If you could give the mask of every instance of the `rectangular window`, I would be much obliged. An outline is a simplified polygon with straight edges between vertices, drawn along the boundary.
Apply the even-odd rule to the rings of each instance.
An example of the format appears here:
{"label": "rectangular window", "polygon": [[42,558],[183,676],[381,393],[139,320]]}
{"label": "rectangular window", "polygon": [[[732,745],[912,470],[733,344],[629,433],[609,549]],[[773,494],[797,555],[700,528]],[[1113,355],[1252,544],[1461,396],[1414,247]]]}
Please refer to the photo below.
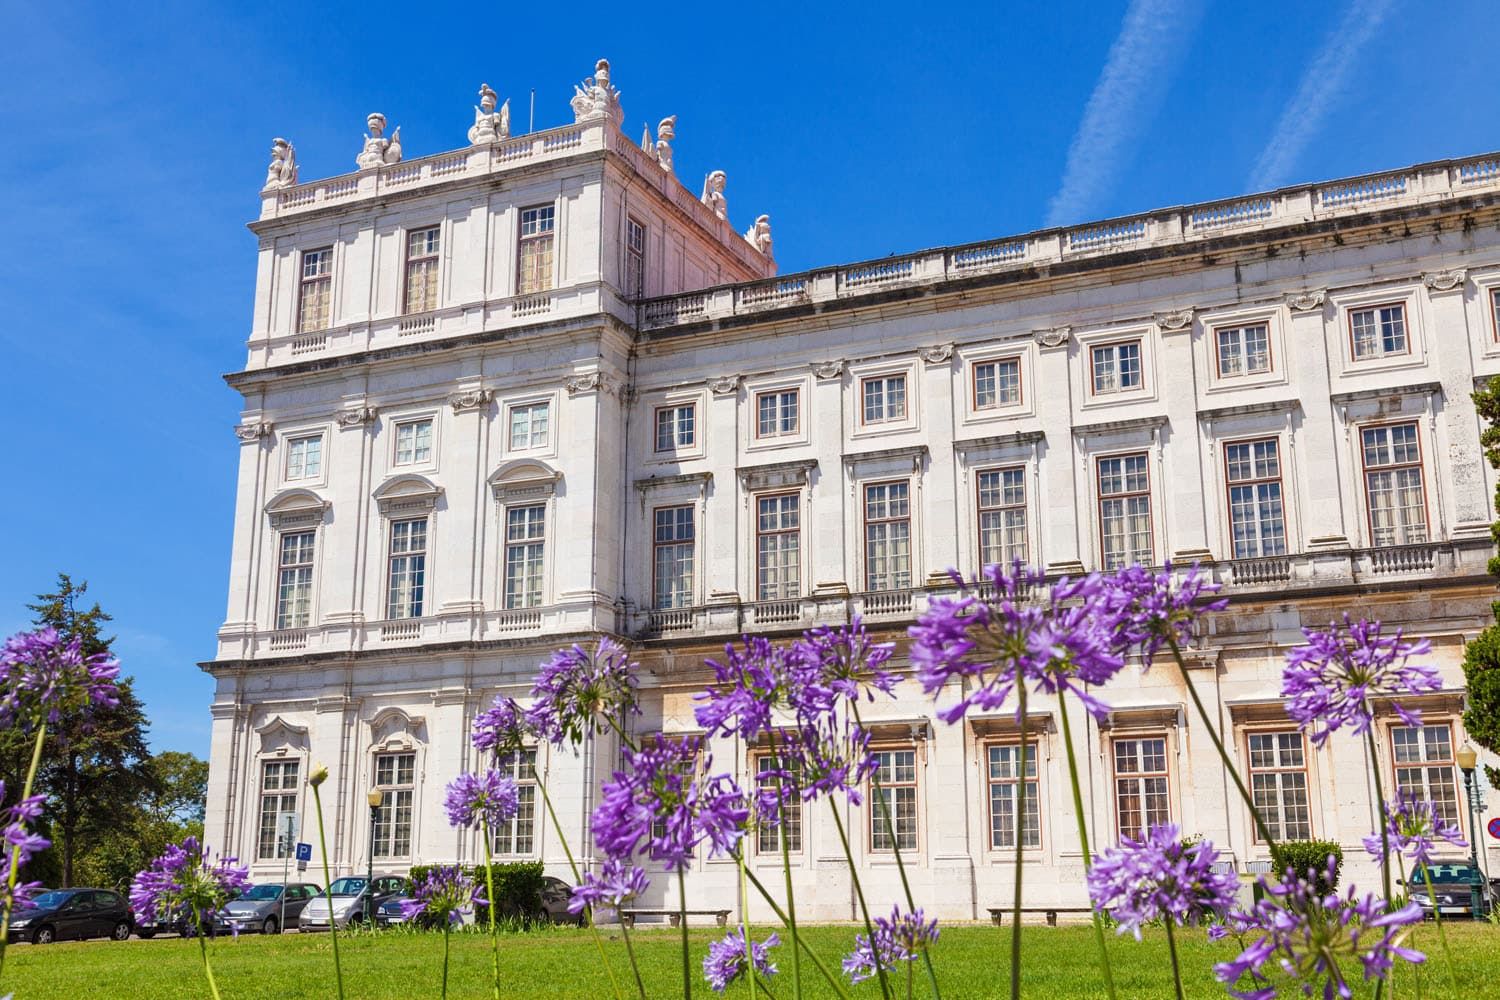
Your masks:
{"label": "rectangular window", "polygon": [[543,563],[545,540],[545,504],[507,507],[506,515],[504,607],[509,610],[536,607],[542,605],[543,587]]}
{"label": "rectangular window", "polygon": [[[898,749],[873,752],[877,767],[871,783],[871,851],[890,851],[897,847],[904,851],[915,850],[917,846],[917,779],[914,749]],[[894,828],[894,836],[884,820],[887,812]],[[885,800],[887,809],[882,809],[877,798]]]}
{"label": "rectangular window", "polygon": [[1151,827],[1170,822],[1166,741],[1164,737],[1114,740],[1114,774],[1116,790],[1118,836],[1140,839]]}
{"label": "rectangular window", "polygon": [[1491,291],[1492,321],[1494,331],[1496,339],[1500,341],[1500,288],[1496,288]]}
{"label": "rectangular window", "polygon": [[1428,540],[1423,479],[1417,424],[1411,423],[1364,428],[1361,433],[1362,451],[1372,545],[1384,546],[1420,543]]}
{"label": "rectangular window", "polygon": [[689,607],[693,601],[693,582],[695,535],[694,524],[694,508],[690,505],[654,509],[654,605],[659,609]]}
{"label": "rectangular window", "polygon": [[539,402],[510,407],[509,449],[514,451],[543,448],[548,445],[550,429],[550,402]]}
{"label": "rectangular window", "polygon": [[298,321],[298,332],[304,333],[321,331],[329,328],[331,313],[331,292],[333,247],[304,251],[301,258],[301,278],[299,292]]}
{"label": "rectangular window", "polygon": [[799,432],[800,417],[799,390],[794,388],[760,393],[756,394],[757,417],[756,438],[762,439],[795,435]]}
{"label": "rectangular window", "polygon": [[1428,724],[1420,726],[1395,726],[1391,732],[1396,788],[1399,793],[1404,793],[1432,803],[1443,818],[1452,823],[1460,823],[1455,763],[1450,726],[1446,724]]}
{"label": "rectangular window", "polygon": [[800,596],[800,496],[796,492],[757,497],[757,599],[762,601],[791,599]]}
{"label": "rectangular window", "polygon": [[[783,768],[790,773],[784,778],[787,788],[781,810],[782,825],[762,824],[757,831],[757,852],[766,855],[779,855],[781,850],[780,833],[785,831],[788,852],[798,852],[802,851],[802,802],[799,794],[795,791],[799,786],[797,766],[794,761],[784,761]],[[778,758],[768,755],[756,757],[756,769],[758,786],[775,792],[778,786],[776,765]]]}
{"label": "rectangular window", "polygon": [[505,855],[531,856],[536,854],[537,782],[535,771],[537,752],[535,748],[526,748],[499,761],[496,768],[517,782],[518,809],[511,819],[500,824],[493,832],[495,853]]}
{"label": "rectangular window", "polygon": [[866,591],[902,590],[911,587],[911,542],[910,485],[906,482],[868,484],[864,491],[866,574]]}
{"label": "rectangular window", "polygon": [[1023,847],[1040,847],[1040,818],[1037,773],[1037,746],[1028,743],[1026,757],[1024,806],[1019,805],[1021,798],[1019,774],[1020,745],[992,745],[987,747],[991,837],[991,848],[1014,848],[1016,844],[1018,812]]}
{"label": "rectangular window", "polygon": [[1020,360],[1013,358],[979,363],[973,366],[973,392],[975,409],[979,410],[1018,405],[1021,400]]}
{"label": "rectangular window", "polygon": [[1257,441],[1225,444],[1226,476],[1234,559],[1281,555],[1286,552],[1285,530],[1278,444],[1276,438]]}
{"label": "rectangular window", "polygon": [[411,854],[415,753],[398,753],[377,755],[375,788],[384,793],[382,803],[375,811],[373,857],[378,858],[404,858]]}
{"label": "rectangular window", "polygon": [[287,481],[294,481],[318,478],[321,474],[322,445],[323,439],[321,434],[290,438],[287,442],[286,473],[285,477]]}
{"label": "rectangular window", "polygon": [[396,424],[395,463],[398,466],[424,464],[432,460],[433,419],[421,419]]}
{"label": "rectangular window", "polygon": [[265,761],[262,766],[261,801],[257,854],[258,859],[277,859],[290,856],[294,845],[284,840],[281,817],[285,814],[297,815],[297,793],[299,785],[299,761]]}
{"label": "rectangular window", "polygon": [[626,295],[632,298],[638,298],[644,295],[645,256],[646,252],[646,227],[634,219],[627,217],[626,259],[625,263]]}
{"label": "rectangular window", "polygon": [[1023,467],[979,471],[977,478],[977,497],[980,563],[981,567],[997,564],[1008,566],[1018,559],[1025,563],[1028,559],[1025,472]]}
{"label": "rectangular window", "polygon": [[867,378],[862,381],[862,423],[872,424],[905,420],[907,415],[907,389],[906,374]]}
{"label": "rectangular window", "polygon": [[655,451],[660,452],[668,452],[690,447],[695,443],[696,433],[696,404],[684,404],[657,408],[655,412]]}
{"label": "rectangular window", "polygon": [[438,298],[439,256],[441,244],[440,227],[430,227],[424,229],[408,231],[407,238],[405,280],[405,313],[410,314],[437,309]]}
{"label": "rectangular window", "polygon": [[1142,388],[1142,361],[1140,340],[1093,347],[1091,353],[1093,394],[1100,395],[1136,390]]}
{"label": "rectangular window", "polygon": [[1240,327],[1216,329],[1218,371],[1220,378],[1225,378],[1266,372],[1270,370],[1270,359],[1268,329],[1266,323]]}
{"label": "rectangular window", "polygon": [[1404,304],[1395,304],[1350,311],[1349,316],[1354,359],[1361,360],[1409,353],[1409,349],[1404,314]]}
{"label": "rectangular window", "polygon": [[[1300,731],[1290,730],[1277,732],[1254,732],[1247,734],[1251,792],[1257,809],[1276,841],[1312,839],[1304,742]],[[1260,836],[1258,827],[1254,833],[1258,840]]]}
{"label": "rectangular window", "polygon": [[553,249],[555,218],[555,206],[546,205],[521,210],[518,246],[518,294],[525,295],[551,290],[554,267]]}
{"label": "rectangular window", "polygon": [[1111,570],[1134,564],[1150,565],[1153,560],[1152,524],[1147,453],[1098,459],[1098,481],[1101,533],[1104,569]]}
{"label": "rectangular window", "polygon": [[279,563],[276,623],[276,629],[306,628],[310,624],[315,540],[315,531],[284,533],[281,537],[281,547]]}
{"label": "rectangular window", "polygon": [[424,609],[425,579],[425,562],[427,535],[427,519],[392,521],[390,537],[388,619],[403,619],[422,617]]}

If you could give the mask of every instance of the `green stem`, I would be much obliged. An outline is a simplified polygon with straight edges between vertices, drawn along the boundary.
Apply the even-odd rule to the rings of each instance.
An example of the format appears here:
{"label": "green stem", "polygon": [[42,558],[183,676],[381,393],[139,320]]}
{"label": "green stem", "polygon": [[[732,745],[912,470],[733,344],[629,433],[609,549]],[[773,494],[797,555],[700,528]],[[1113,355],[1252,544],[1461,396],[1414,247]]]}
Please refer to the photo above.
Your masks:
{"label": "green stem", "polygon": [[[822,961],[803,940],[797,939],[801,949],[841,1000],[849,1000],[849,994],[837,977],[833,975]],[[759,893],[782,924],[790,930],[788,915],[779,905],[754,873],[747,870],[747,876],[751,884]]]}
{"label": "green stem", "polygon": [[735,856],[739,872],[739,905],[746,963],[747,983],[751,999],[755,999],[755,968],[748,913],[748,887],[743,854]]}
{"label": "green stem", "polygon": [[1192,681],[1175,636],[1169,633],[1167,641],[1187,690],[1207,731],[1239,793],[1246,805],[1261,837],[1269,850],[1274,852],[1275,840],[1254,802],[1253,798],[1224,746],[1216,728]]}
{"label": "green stem", "polygon": [[844,824],[836,802],[831,796],[828,801],[849,867],[870,945],[870,949],[883,995],[887,1000],[891,1000],[891,990],[876,942],[873,926],[855,864]]}
{"label": "green stem", "polygon": [[492,965],[494,994],[495,1000],[501,1000],[497,919],[498,902],[495,895],[492,866],[492,854],[490,840],[491,835],[489,826],[487,822],[482,825],[484,841],[485,870],[486,876],[488,920],[492,947]]}
{"label": "green stem", "polygon": [[[1018,834],[1016,838],[1010,969],[1010,990],[1011,1000],[1019,1000],[1021,983],[1021,920],[1023,873],[1023,839]],[[1018,773],[1023,779],[1026,772],[1027,748],[1026,688],[1023,677],[1018,674],[1015,685],[1018,701],[1019,738]]]}
{"label": "green stem", "polygon": [[1174,930],[1174,920],[1168,915],[1165,921],[1167,938],[1172,970],[1176,1000],[1184,1000],[1184,996]]}
{"label": "green stem", "polygon": [[[622,936],[630,963],[641,998],[645,1000],[646,995],[630,937],[629,922],[623,915],[618,915]],[[595,928],[596,941],[598,937],[597,927]],[[611,979],[613,983],[613,976],[611,971]]]}
{"label": "green stem", "polygon": [[[11,850],[8,868],[7,883],[8,889],[0,922],[0,972],[3,972],[5,949],[8,943],[10,922],[19,872],[19,845],[14,845]],[[30,797],[42,755],[46,732],[46,723],[39,725],[33,746],[33,751],[21,794],[21,802]]]}
{"label": "green stem", "polygon": [[1445,955],[1450,980],[1455,996],[1459,991],[1451,951],[1441,917],[1438,899],[1433,887],[1428,866],[1423,863],[1422,868],[1424,881],[1427,889],[1429,898],[1432,902],[1434,918]]}
{"label": "green stem", "polygon": [[331,878],[321,804],[319,785],[312,785],[318,826],[319,842],[325,878],[325,898],[328,906],[329,924],[336,973],[337,993],[339,1000],[344,1000],[344,992],[338,943],[336,918],[331,895]]}
{"label": "green stem", "polygon": [[445,917],[443,929],[443,950],[442,999],[446,1000],[447,992],[449,965],[449,937],[450,931],[447,920]]}
{"label": "green stem", "polygon": [[[1059,710],[1067,762],[1083,860],[1086,873],[1092,865],[1087,826],[1087,821],[1084,810],[1075,752],[1066,705],[1067,698],[1060,695],[1058,699]],[[1115,1000],[1116,995],[1103,924],[1103,915],[1097,908],[1091,907],[1093,925],[1107,992],[1110,1000]],[[1023,803],[1025,799],[1025,783],[1026,777],[1023,773],[1020,777]],[[1017,834],[1019,838],[1021,826],[1018,821]],[[1020,811],[1024,816],[1024,806]]]}
{"label": "green stem", "polygon": [[[787,927],[792,943],[792,965],[794,1000],[802,1000],[802,985],[800,953],[790,860],[790,852],[784,817],[778,827],[778,839],[782,862],[787,904]],[[772,753],[772,766],[776,773],[776,783],[779,809],[785,808],[785,788],[782,773],[782,762],[777,745],[776,733],[773,728],[768,734]]]}
{"label": "green stem", "polygon": [[684,995],[685,1000],[691,1000],[691,970],[685,885],[685,866],[678,871],[679,890],[681,943]]}
{"label": "green stem", "polygon": [[212,970],[207,951],[206,940],[208,932],[203,926],[200,909],[194,904],[191,908],[200,948],[200,956],[213,1000],[220,1000],[220,996]]}
{"label": "green stem", "polygon": [[[1373,729],[1367,729],[1366,734],[1371,763],[1374,792],[1376,798],[1382,845],[1382,854],[1381,867],[1385,900],[1387,909],[1391,906],[1392,894],[1392,883],[1388,821],[1386,806],[1381,784],[1377,752]],[[1434,912],[1436,913],[1436,899],[1434,898]]]}

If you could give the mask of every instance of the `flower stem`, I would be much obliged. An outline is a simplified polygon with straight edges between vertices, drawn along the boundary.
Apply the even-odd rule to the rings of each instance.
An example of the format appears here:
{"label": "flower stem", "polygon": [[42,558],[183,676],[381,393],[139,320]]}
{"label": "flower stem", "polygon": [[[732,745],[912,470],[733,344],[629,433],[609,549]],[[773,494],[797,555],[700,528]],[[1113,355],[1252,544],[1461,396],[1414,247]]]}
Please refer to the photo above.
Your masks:
{"label": "flower stem", "polygon": [[[1385,800],[1381,785],[1377,751],[1372,729],[1367,729],[1366,734],[1372,772],[1373,787],[1378,809],[1378,821],[1380,826],[1382,845],[1381,867],[1386,908],[1390,908],[1392,904],[1392,880],[1390,860],[1389,826]],[[1433,897],[1435,914],[1437,899]]]}
{"label": "flower stem", "polygon": [[[1058,702],[1067,762],[1084,866],[1086,873],[1092,865],[1087,826],[1087,819],[1084,811],[1075,752],[1066,704],[1067,698],[1060,694]],[[1116,995],[1103,924],[1103,915],[1098,909],[1091,906],[1092,918],[1107,994],[1111,1000],[1115,1000]],[[1020,778],[1024,804],[1026,776],[1022,774]],[[1019,837],[1022,824],[1018,821],[1016,830]],[[1017,812],[1024,817],[1024,806]]]}
{"label": "flower stem", "polygon": [[443,930],[443,952],[442,999],[446,1000],[447,992],[449,965],[449,937],[450,931],[447,920],[445,918]]}
{"label": "flower stem", "polygon": [[870,945],[871,953],[883,995],[887,1000],[891,1000],[892,995],[885,968],[882,962],[872,923],[855,864],[844,824],[836,802],[830,797],[828,801],[847,860]]}
{"label": "flower stem", "polygon": [[691,1000],[691,972],[685,882],[685,864],[679,869],[678,874],[679,890],[681,943],[684,993],[685,1000]]}
{"label": "flower stem", "polygon": [[[792,964],[794,1000],[802,1000],[801,966],[792,877],[790,867],[790,849],[784,819],[778,826],[778,838],[781,855],[787,904],[786,924],[792,943]],[[768,733],[772,752],[772,766],[775,771],[778,801],[778,810],[784,808],[785,798],[784,780],[782,774],[782,762],[777,745],[776,733],[773,729]]]}
{"label": "flower stem", "polygon": [[736,855],[736,860],[739,871],[739,906],[741,919],[740,924],[743,935],[746,963],[747,983],[751,999],[755,999],[755,969],[748,914],[748,886],[743,855]]}
{"label": "flower stem", "polygon": [[200,954],[206,977],[213,1000],[220,1000],[220,996],[212,970],[207,951],[206,940],[208,931],[203,927],[200,910],[194,905],[192,911],[200,948]]}
{"label": "flower stem", "polygon": [[488,821],[481,825],[484,839],[484,849],[488,910],[488,918],[492,950],[492,965],[494,994],[495,1000],[501,1000],[497,919],[498,902],[495,896],[492,865],[492,854],[490,840],[491,835]]}
{"label": "flower stem", "polygon": [[315,812],[317,817],[319,841],[325,879],[325,898],[327,902],[329,918],[329,926],[336,972],[337,994],[339,1000],[343,1000],[344,996],[340,958],[339,954],[336,918],[331,895],[331,878],[321,804],[319,786],[313,783],[312,788],[315,804]]}
{"label": "flower stem", "polygon": [[[13,845],[10,854],[7,878],[7,891],[2,915],[0,915],[0,972],[3,972],[5,950],[9,936],[10,919],[12,914],[16,885],[18,881],[20,845]],[[46,723],[39,725],[33,746],[33,750],[21,795],[22,802],[30,797],[42,755],[46,732]]]}
{"label": "flower stem", "polygon": [[1428,865],[1424,863],[1422,867],[1424,881],[1428,892],[1428,896],[1433,904],[1433,915],[1445,955],[1449,976],[1455,995],[1459,992],[1452,956],[1445,930],[1441,918],[1440,909],[1430,876]]}
{"label": "flower stem", "polygon": [[[1011,952],[1010,959],[1010,993],[1012,1000],[1019,1000],[1021,987],[1021,923],[1023,868],[1023,839],[1019,834],[1018,823],[1015,849]],[[1026,688],[1023,677],[1017,675],[1015,687],[1018,700],[1017,718],[1019,731],[1018,772],[1023,783],[1026,772],[1027,748]]]}
{"label": "flower stem", "polygon": [[1167,641],[1187,690],[1207,731],[1239,793],[1249,810],[1260,836],[1269,850],[1274,851],[1275,842],[1250,793],[1228,753],[1193,683],[1175,636],[1168,633]]}
{"label": "flower stem", "polygon": [[1176,1000],[1184,1000],[1184,996],[1178,954],[1175,940],[1174,925],[1175,921],[1168,915],[1165,920],[1166,932],[1173,977]]}
{"label": "flower stem", "polygon": [[[630,937],[629,928],[629,921],[620,915],[619,920],[622,936],[630,963],[635,976],[638,989],[643,1000],[646,996]],[[599,934],[595,926],[595,936],[597,941]],[[611,971],[611,979],[613,984],[613,976]]]}
{"label": "flower stem", "polygon": [[[796,939],[802,950],[841,1000],[849,1000],[849,994],[840,981],[829,971],[827,967],[804,941]],[[747,870],[747,877],[752,885],[767,903],[777,918],[790,931],[791,926],[788,917],[755,874]]]}

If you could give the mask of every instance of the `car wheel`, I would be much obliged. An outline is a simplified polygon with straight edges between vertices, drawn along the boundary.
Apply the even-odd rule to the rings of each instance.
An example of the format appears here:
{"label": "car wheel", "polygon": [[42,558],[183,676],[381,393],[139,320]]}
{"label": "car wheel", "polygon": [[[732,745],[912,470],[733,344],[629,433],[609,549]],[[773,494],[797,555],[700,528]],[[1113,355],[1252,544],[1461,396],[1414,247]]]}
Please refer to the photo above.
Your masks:
{"label": "car wheel", "polygon": [[122,921],[115,924],[111,936],[112,940],[119,941],[124,941],[128,940],[131,934],[131,925],[127,922]]}
{"label": "car wheel", "polygon": [[55,930],[50,926],[43,926],[35,930],[32,935],[32,942],[37,945],[52,944],[55,940]]}
{"label": "car wheel", "polygon": [[261,926],[261,932],[268,935],[278,933],[279,927],[275,916],[268,916]]}

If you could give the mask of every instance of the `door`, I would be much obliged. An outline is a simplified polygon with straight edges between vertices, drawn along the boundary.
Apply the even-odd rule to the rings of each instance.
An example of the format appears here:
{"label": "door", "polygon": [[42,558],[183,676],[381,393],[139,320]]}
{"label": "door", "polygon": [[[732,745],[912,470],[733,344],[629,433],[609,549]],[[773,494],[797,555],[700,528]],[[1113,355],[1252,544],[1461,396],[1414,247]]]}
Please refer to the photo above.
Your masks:
{"label": "door", "polygon": [[56,923],[56,936],[58,940],[81,939],[96,933],[93,928],[95,918],[92,892],[80,891],[71,896],[58,912]]}
{"label": "door", "polygon": [[300,917],[301,913],[311,898],[312,894],[307,885],[292,885],[285,890],[286,894],[285,904],[286,910],[286,918],[289,923],[293,923]]}

